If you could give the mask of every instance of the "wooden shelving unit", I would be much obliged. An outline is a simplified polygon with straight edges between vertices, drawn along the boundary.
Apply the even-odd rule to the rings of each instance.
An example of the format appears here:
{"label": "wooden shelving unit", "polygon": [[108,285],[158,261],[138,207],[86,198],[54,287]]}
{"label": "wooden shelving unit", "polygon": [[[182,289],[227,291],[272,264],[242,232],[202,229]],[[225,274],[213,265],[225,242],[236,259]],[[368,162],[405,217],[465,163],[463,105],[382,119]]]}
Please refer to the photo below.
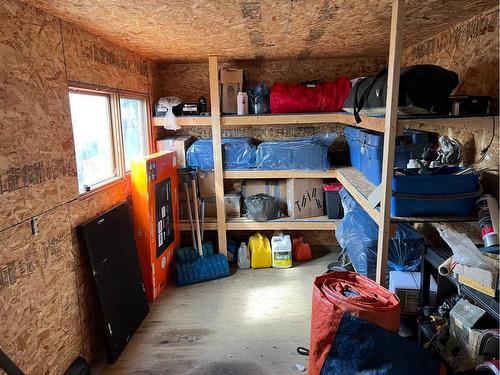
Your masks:
{"label": "wooden shelving unit", "polygon": [[[405,0],[393,0],[392,9],[389,52],[386,109],[386,116],[362,116],[362,122],[356,125],[353,115],[345,112],[330,113],[270,114],[263,115],[223,116],[220,112],[220,86],[218,76],[219,70],[218,57],[209,56],[209,71],[211,116],[178,117],[178,123],[181,127],[190,126],[211,127],[214,155],[215,188],[217,219],[205,222],[205,230],[217,230],[219,250],[223,253],[227,253],[226,230],[335,230],[337,221],[321,217],[302,220],[294,220],[285,217],[280,219],[262,223],[254,222],[244,218],[226,220],[224,205],[224,179],[323,178],[337,178],[361,206],[379,226],[377,256],[377,265],[376,280],[381,284],[385,283],[386,277],[388,250],[388,241],[395,228],[395,222],[402,221],[459,221],[467,218],[434,217],[424,218],[390,218],[391,188],[393,174],[395,139],[405,129],[419,129],[424,126],[462,128],[472,130],[491,129],[494,124],[498,125],[498,115],[493,120],[491,116],[479,117],[397,117],[399,90],[400,64]],[[382,174],[382,182],[379,188],[381,198],[379,207],[373,207],[369,200],[369,195],[378,188],[367,181],[361,172],[352,167],[342,167],[325,171],[288,171],[236,170],[222,171],[221,128],[225,126],[241,128],[249,126],[318,124],[320,123],[336,123],[360,127],[385,134],[384,139]],[[163,126],[163,119],[154,117],[153,122],[154,126]],[[189,230],[189,223],[183,222],[180,229]]]}

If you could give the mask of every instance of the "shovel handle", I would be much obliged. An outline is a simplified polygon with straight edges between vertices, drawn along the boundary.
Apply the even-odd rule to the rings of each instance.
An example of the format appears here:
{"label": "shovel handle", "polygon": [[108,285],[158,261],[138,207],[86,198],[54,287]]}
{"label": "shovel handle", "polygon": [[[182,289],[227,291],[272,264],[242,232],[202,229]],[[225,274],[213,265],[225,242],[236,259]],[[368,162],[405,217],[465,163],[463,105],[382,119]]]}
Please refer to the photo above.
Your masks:
{"label": "shovel handle", "polygon": [[191,181],[192,185],[192,194],[194,206],[195,223],[197,239],[198,247],[198,252],[201,258],[202,255],[203,257],[203,253],[201,235],[199,217],[198,201],[197,196],[197,190],[196,179],[194,178],[193,177]]}

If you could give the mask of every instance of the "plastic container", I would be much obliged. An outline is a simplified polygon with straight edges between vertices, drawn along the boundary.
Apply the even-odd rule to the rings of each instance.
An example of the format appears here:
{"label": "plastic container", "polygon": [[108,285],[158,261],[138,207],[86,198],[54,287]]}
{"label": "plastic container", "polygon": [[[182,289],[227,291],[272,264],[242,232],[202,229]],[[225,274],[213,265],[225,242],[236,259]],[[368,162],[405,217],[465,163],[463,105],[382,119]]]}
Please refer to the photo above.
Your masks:
{"label": "plastic container", "polygon": [[250,250],[251,266],[253,268],[266,268],[272,266],[272,255],[270,243],[268,238],[257,232],[249,238],[248,244],[249,252]]}
{"label": "plastic container", "polygon": [[360,138],[360,134],[364,131],[363,129],[347,126],[346,126],[344,131],[347,143],[349,147],[349,153],[351,164],[354,167],[359,170],[361,170],[361,151],[360,146],[361,144],[359,140]]}
{"label": "plastic container", "polygon": [[[381,182],[382,169],[383,149],[384,138],[382,134],[366,131],[360,133],[361,149],[361,169],[366,178],[375,185],[379,185]],[[405,168],[410,160],[411,151],[411,147],[406,145],[396,144],[395,151],[394,168]]]}
{"label": "plastic container", "polygon": [[306,240],[302,234],[292,239],[292,252],[294,261],[307,261],[312,259],[312,252],[311,248],[309,244]]}
{"label": "plastic container", "polygon": [[241,269],[246,269],[250,268],[251,264],[250,263],[250,256],[248,248],[245,242],[242,242],[239,247],[238,250],[238,267]]}
{"label": "plastic container", "polygon": [[227,240],[227,258],[229,263],[234,263],[237,261],[238,253],[238,246],[236,242],[232,240]]}
{"label": "plastic container", "polygon": [[272,253],[272,264],[273,268],[290,268],[292,265],[292,247],[291,240],[289,235],[284,235],[282,232],[272,237],[271,241]]}
{"label": "plastic container", "polygon": [[403,137],[407,140],[410,145],[410,159],[421,159],[424,149],[432,143],[432,136],[435,134],[427,132],[416,130],[404,130]]}
{"label": "plastic container", "polygon": [[470,215],[474,209],[474,206],[479,194],[478,174],[452,175],[462,169],[457,167],[441,168],[437,173],[426,176],[422,175],[418,175],[418,170],[407,170],[413,175],[399,176],[393,176],[392,187],[393,195],[391,199],[391,216],[447,215],[466,216]]}
{"label": "plastic container", "polygon": [[339,219],[343,217],[343,209],[339,192],[343,186],[339,183],[331,183],[329,184],[324,184],[324,192],[325,196],[326,208],[327,215],[329,219]]}
{"label": "plastic container", "polygon": [[248,113],[248,96],[246,92],[238,92],[237,97],[237,114],[240,115],[247,115]]}

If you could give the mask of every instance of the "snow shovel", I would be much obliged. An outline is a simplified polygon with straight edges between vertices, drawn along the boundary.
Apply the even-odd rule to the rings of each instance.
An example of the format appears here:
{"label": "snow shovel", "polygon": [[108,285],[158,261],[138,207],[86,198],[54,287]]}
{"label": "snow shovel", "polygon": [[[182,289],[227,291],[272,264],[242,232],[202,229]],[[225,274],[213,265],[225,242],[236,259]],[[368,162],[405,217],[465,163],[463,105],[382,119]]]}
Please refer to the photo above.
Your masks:
{"label": "snow shovel", "polygon": [[191,174],[191,179],[194,208],[196,233],[198,252],[198,258],[194,261],[176,262],[177,278],[177,282],[178,286],[183,286],[212,280],[224,277],[229,276],[229,265],[227,259],[223,254],[205,255],[203,249],[200,227],[199,216],[196,180],[195,175]]}

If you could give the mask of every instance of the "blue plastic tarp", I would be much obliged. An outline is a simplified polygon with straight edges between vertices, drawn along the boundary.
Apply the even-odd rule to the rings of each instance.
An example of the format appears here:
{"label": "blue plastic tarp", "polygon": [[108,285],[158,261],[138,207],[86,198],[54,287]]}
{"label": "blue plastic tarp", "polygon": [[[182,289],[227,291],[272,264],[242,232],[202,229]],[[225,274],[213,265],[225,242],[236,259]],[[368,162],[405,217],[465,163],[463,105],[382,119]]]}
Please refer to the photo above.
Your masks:
{"label": "blue plastic tarp", "polygon": [[[221,139],[222,146],[223,164],[223,169],[242,169],[253,168],[255,165],[256,146],[252,144],[251,138],[234,138],[229,137]],[[194,142],[189,148],[187,152],[187,163],[189,167],[204,170],[210,170],[214,169],[213,156],[213,143],[212,139],[201,139]]]}
{"label": "blue plastic tarp", "polygon": [[[377,254],[378,226],[372,219],[344,188],[339,193],[341,197],[344,210],[344,217],[338,226],[335,232],[336,237],[340,245],[346,252],[351,261],[353,266],[357,272],[375,280]],[[390,239],[389,243],[388,266],[388,270],[405,271],[418,271],[421,263],[421,255],[426,245],[425,238],[409,226],[405,224],[398,224],[396,230],[396,235]]]}
{"label": "blue plastic tarp", "polygon": [[336,140],[337,133],[323,133],[309,137],[298,139],[263,142],[257,147],[256,156],[256,168],[268,170],[327,170],[331,167],[328,158],[328,147]]}

